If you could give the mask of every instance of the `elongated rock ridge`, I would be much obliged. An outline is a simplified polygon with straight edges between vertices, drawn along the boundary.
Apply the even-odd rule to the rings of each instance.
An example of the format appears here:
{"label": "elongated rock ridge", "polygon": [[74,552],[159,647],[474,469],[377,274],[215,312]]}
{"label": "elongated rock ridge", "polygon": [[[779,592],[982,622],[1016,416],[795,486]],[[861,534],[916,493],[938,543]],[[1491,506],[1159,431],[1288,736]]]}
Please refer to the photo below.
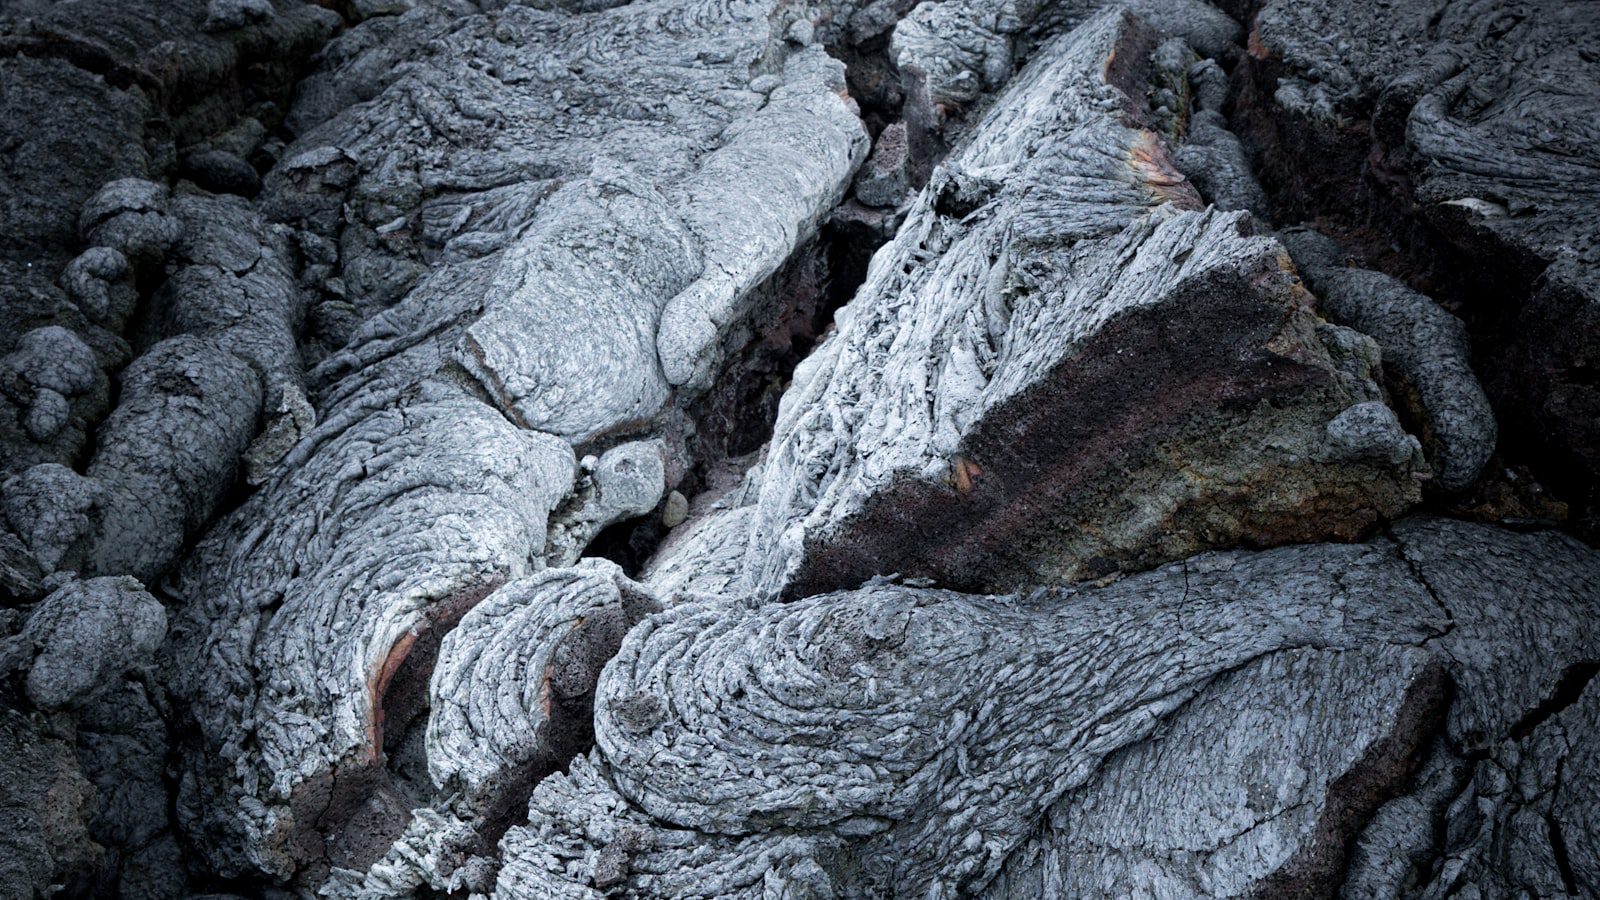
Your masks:
{"label": "elongated rock ridge", "polygon": [[1369,222],[1415,252],[1388,265],[1466,320],[1490,400],[1516,453],[1528,456],[1543,478],[1565,486],[1580,518],[1592,520],[1597,457],[1594,323],[1600,297],[1593,275],[1597,249],[1595,219],[1588,212],[1600,160],[1592,140],[1600,82],[1593,8],[1564,0],[1509,5],[1479,0],[1425,4],[1283,1],[1262,3],[1240,76],[1249,94],[1238,116],[1286,215],[1331,219],[1350,226],[1350,248],[1373,255],[1394,252],[1365,228]]}
{"label": "elongated rock ridge", "polygon": [[[596,704],[597,751],[584,764],[541,783],[530,800],[529,824],[507,833],[499,895],[597,897],[620,882],[644,895],[763,896],[766,890],[818,890],[838,896],[993,894],[997,896],[1111,896],[1155,884],[1180,897],[1311,890],[1341,866],[1347,844],[1382,801],[1405,790],[1438,733],[1462,748],[1482,741],[1514,755],[1524,747],[1521,723],[1566,668],[1596,653],[1595,637],[1579,623],[1594,610],[1600,555],[1573,540],[1427,519],[1406,521],[1372,543],[1206,554],[1099,588],[1057,588],[1001,597],[979,597],[889,583],[754,608],[737,598],[684,603],[634,629],[602,677]],[[1484,663],[1534,634],[1542,649],[1506,669]],[[1527,618],[1511,629],[1498,615],[1505,602],[1526,603]],[[1292,708],[1254,706],[1277,691],[1296,696]],[[1455,803],[1469,804],[1487,788],[1458,787]],[[1487,825],[1472,855],[1497,852]],[[1552,851],[1529,842],[1529,866]],[[1543,765],[1544,790],[1560,777]]]}
{"label": "elongated rock ridge", "polygon": [[1600,7],[1577,0],[1061,0],[15,0],[0,18],[0,898],[721,899],[1600,897],[1600,467],[1596,463],[1594,239]]}
{"label": "elongated rock ridge", "polygon": [[[786,257],[843,189],[866,147],[835,64],[813,48],[767,58],[776,11],[765,6],[633,6],[570,21],[574,34],[549,33],[533,10],[509,9],[494,27],[528,59],[549,63],[540,48],[555,40],[619,79],[616,91],[595,99],[607,112],[563,138],[570,115],[529,103],[575,77],[566,66],[549,78],[461,79],[463,58],[450,54],[301,137],[263,189],[274,212],[310,212],[329,182],[313,173],[337,164],[355,168],[346,197],[420,190],[419,221],[429,221],[427,194],[445,189],[471,222],[472,203],[500,206],[494,171],[548,171],[545,187],[521,182],[524,219],[495,217],[472,232],[474,251],[421,277],[400,302],[373,317],[317,368],[319,422],[280,462],[283,471],[204,540],[174,590],[186,599],[179,658],[213,660],[182,686],[208,751],[193,802],[199,816],[237,833],[238,846],[216,861],[224,869],[249,864],[286,877],[300,864],[357,865],[382,841],[358,835],[348,853],[338,846],[376,778],[381,780],[386,693],[429,664],[411,660],[496,588],[542,569],[553,514],[580,485],[577,449],[604,434],[648,427],[664,413],[673,387],[691,381],[741,313],[740,303]],[[447,183],[464,164],[484,169],[479,181],[450,188],[417,169],[427,137],[377,139],[372,129],[419,100],[462,110],[459,127],[478,130],[496,151],[439,167]],[[651,41],[727,40],[723,68],[640,67],[615,55],[642,53]],[[440,40],[494,57],[508,45],[478,40],[491,21],[469,16]],[[771,200],[719,209],[739,182]],[[373,248],[371,266],[399,265],[409,254],[404,240],[396,252]],[[681,117],[671,107],[643,108],[663,91],[689,104]],[[639,146],[640,129],[654,124],[679,136]],[[478,117],[467,110],[518,107],[543,115]],[[662,487],[624,506],[621,513],[653,508]],[[756,92],[747,66],[770,70]],[[311,520],[294,512],[310,506],[324,511]],[[731,109],[711,103],[727,91]]]}
{"label": "elongated rock ridge", "polygon": [[[858,584],[883,571],[990,589],[1095,576],[1174,558],[1220,543],[1349,538],[1413,503],[1426,468],[1371,377],[1380,353],[1365,337],[1320,323],[1282,245],[1257,234],[1249,216],[1208,209],[1171,163],[1169,146],[1144,103],[1163,61],[1157,34],[1129,14],[1110,9],[1041,50],[921,192],[895,240],[876,257],[861,292],[839,314],[838,331],[796,372],[760,469],[743,490],[748,501],[698,529],[736,532],[739,539],[717,538],[715,574],[731,570],[736,588],[790,596]],[[663,585],[705,579],[703,537],[655,564]]]}

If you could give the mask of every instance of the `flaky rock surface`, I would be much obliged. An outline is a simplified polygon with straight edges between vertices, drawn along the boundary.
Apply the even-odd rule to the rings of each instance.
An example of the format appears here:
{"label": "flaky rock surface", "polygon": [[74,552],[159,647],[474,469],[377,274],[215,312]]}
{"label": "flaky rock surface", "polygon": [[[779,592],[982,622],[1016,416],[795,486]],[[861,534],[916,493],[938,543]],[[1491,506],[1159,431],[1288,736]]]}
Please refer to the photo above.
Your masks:
{"label": "flaky rock surface", "polygon": [[[1594,611],[1600,555],[1575,541],[1439,520],[1408,520],[1372,543],[1206,554],[1099,588],[1055,588],[1023,596],[979,597],[888,583],[760,607],[733,598],[682,604],[633,629],[602,678],[596,705],[597,750],[586,764],[540,783],[530,802],[530,824],[507,833],[500,895],[600,896],[620,880],[644,895],[758,896],[774,886],[820,885],[843,896],[991,892],[998,896],[1102,896],[1149,888],[1159,896],[1234,896],[1310,889],[1343,871],[1344,848],[1384,799],[1402,791],[1441,726],[1454,747],[1524,739],[1515,717],[1532,714],[1565,669],[1600,649],[1579,622]],[[1515,667],[1484,666],[1485,656],[1538,643]],[[1503,604],[1528,598],[1528,617],[1515,626],[1502,616]],[[1258,702],[1278,691],[1291,706]],[[1476,792],[1451,794],[1469,806]]]}
{"label": "flaky rock surface", "polygon": [[[841,92],[841,72],[820,50],[781,44],[787,13],[773,6],[662,3],[561,18],[524,7],[452,20],[439,33],[441,52],[362,103],[307,131],[264,182],[263,208],[314,238],[341,240],[344,272],[371,274],[345,298],[359,308],[382,290],[399,294],[314,369],[316,424],[281,458],[279,472],[195,550],[174,591],[186,599],[174,678],[201,731],[195,827],[228,829],[237,842],[214,842],[219,868],[258,867],[285,877],[302,864],[361,867],[383,846],[382,838],[353,837],[341,822],[366,801],[363,780],[382,779],[385,694],[432,663],[423,653],[497,586],[571,559],[605,523],[652,509],[662,491],[660,448],[611,449],[579,480],[579,450],[611,434],[668,429],[671,398],[691,395],[748,313],[747,298],[814,229],[865,152],[865,137]],[[635,64],[636,56],[699,41],[716,65]],[[406,277],[429,257],[440,263],[425,275]],[[544,98],[566,91],[572,102],[552,107]],[[419,104],[444,116],[412,118]]]}
{"label": "flaky rock surface", "polygon": [[[724,542],[716,551],[737,553],[741,589],[792,596],[854,584],[887,571],[981,589],[1076,579],[1175,558],[1215,544],[1348,537],[1414,502],[1420,461],[1369,377],[1378,353],[1358,335],[1331,330],[1312,317],[1280,244],[1252,233],[1250,218],[1207,209],[1172,165],[1144,98],[1156,77],[1157,34],[1121,10],[1108,10],[1041,50],[923,190],[896,239],[875,258],[861,291],[840,313],[838,331],[798,368],[761,467],[745,490],[750,512],[721,513],[748,543]],[[707,540],[694,540],[657,563],[663,583],[679,586],[678,569],[699,573]]]}
{"label": "flaky rock surface", "polygon": [[1596,466],[1595,118],[1600,7],[1575,0],[1062,0],[15,0],[0,18],[0,897],[483,898],[1589,897],[1600,893],[1600,467]]}

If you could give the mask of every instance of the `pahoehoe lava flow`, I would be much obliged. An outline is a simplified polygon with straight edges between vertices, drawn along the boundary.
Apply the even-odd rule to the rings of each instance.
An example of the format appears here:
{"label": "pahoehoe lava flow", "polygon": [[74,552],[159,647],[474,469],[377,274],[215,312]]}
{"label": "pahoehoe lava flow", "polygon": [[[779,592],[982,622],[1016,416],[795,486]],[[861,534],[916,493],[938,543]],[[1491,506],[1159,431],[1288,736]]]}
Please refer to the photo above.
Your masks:
{"label": "pahoehoe lava flow", "polygon": [[0,899],[367,900],[1309,898],[1416,900],[1600,897],[1600,4],[1587,0],[0,0]]}

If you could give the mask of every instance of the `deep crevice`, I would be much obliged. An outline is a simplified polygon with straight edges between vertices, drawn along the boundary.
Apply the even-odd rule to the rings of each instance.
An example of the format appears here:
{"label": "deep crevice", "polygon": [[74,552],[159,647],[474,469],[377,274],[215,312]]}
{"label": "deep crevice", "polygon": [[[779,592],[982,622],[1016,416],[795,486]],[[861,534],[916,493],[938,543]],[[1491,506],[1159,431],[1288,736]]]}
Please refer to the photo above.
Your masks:
{"label": "deep crevice", "polygon": [[[865,279],[871,256],[888,238],[857,222],[836,218],[823,223],[815,240],[800,249],[760,290],[750,342],[728,362],[710,389],[684,409],[693,427],[685,445],[688,467],[675,489],[690,498],[712,488],[721,474],[759,452],[771,438],[781,399],[792,382],[795,369],[831,331],[835,312],[852,298]],[[592,540],[583,555],[615,561],[630,577],[636,576],[669,533],[659,509],[606,527]]]}
{"label": "deep crevice", "polygon": [[[1510,508],[1509,517],[1561,526],[1592,545],[1600,545],[1600,486],[1573,452],[1553,442],[1527,398],[1527,376],[1515,362],[1520,347],[1531,339],[1523,314],[1541,286],[1547,262],[1486,237],[1451,236],[1426,217],[1417,203],[1411,178],[1413,164],[1404,133],[1411,107],[1387,95],[1369,99],[1367,110],[1339,125],[1314,120],[1277,106],[1274,94],[1286,67],[1256,41],[1256,18],[1266,0],[1252,0],[1233,10],[1249,30],[1251,51],[1242,55],[1231,74],[1227,121],[1247,149],[1278,226],[1311,225],[1363,259],[1367,267],[1399,279],[1463,320],[1471,336],[1474,366],[1500,424],[1499,447],[1469,496],[1451,497],[1430,493],[1424,507],[1448,515],[1480,514],[1496,518],[1496,508]],[[1520,471],[1537,476],[1537,484],[1507,486],[1501,473]],[[1521,514],[1531,490],[1538,514]]]}
{"label": "deep crevice", "polygon": [[[750,341],[728,361],[710,389],[684,409],[693,429],[685,444],[687,470],[674,488],[689,499],[724,487],[748,467],[771,439],[780,401],[792,382],[795,369],[832,330],[835,313],[850,301],[865,281],[872,256],[893,237],[896,211],[860,203],[851,189],[822,222],[813,241],[797,250],[786,264],[763,285]],[[846,86],[874,147],[885,128],[904,121],[907,89],[891,55],[892,26],[882,32],[828,45],[827,52],[845,65]],[[638,574],[670,532],[659,509],[602,529],[582,555],[615,561],[631,577]],[[909,168],[911,191],[918,190],[949,147],[933,147],[933,157]],[[893,5],[892,18],[897,22],[916,4],[902,0]]]}
{"label": "deep crevice", "polygon": [[1524,741],[1542,724],[1563,711],[1578,701],[1587,687],[1600,673],[1600,660],[1585,660],[1566,666],[1548,696],[1518,720],[1509,732],[1514,741]]}
{"label": "deep crevice", "polygon": [[670,530],[663,524],[661,512],[653,512],[614,523],[601,530],[589,544],[583,553],[584,558],[603,558],[615,563],[630,577],[637,577]]}
{"label": "deep crevice", "polygon": [[1347,871],[1347,860],[1362,831],[1382,805],[1406,792],[1426,757],[1426,747],[1445,728],[1446,713],[1453,699],[1454,685],[1441,664],[1430,661],[1410,686],[1395,716],[1396,728],[1369,746],[1361,760],[1328,786],[1325,815],[1317,822],[1317,838],[1305,846],[1297,856],[1274,875],[1262,881],[1253,898],[1304,898],[1336,896]]}
{"label": "deep crevice", "polygon": [[1570,858],[1568,849],[1559,822],[1552,814],[1546,817],[1551,849],[1557,868],[1561,876],[1566,893],[1572,896],[1579,896],[1577,881]]}

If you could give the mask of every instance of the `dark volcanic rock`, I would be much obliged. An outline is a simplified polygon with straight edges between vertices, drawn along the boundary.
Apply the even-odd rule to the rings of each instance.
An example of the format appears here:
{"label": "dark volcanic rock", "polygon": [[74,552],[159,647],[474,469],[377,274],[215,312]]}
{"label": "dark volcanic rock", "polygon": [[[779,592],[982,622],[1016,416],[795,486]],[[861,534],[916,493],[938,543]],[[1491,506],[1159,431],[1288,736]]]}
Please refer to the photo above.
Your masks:
{"label": "dark volcanic rock", "polygon": [[660,898],[1585,897],[1600,891],[1600,552],[1600,420],[1595,222],[1600,5],[1556,0],[1061,0],[12,0],[0,21],[0,897]]}
{"label": "dark volcanic rock", "polygon": [[[993,890],[998,896],[1116,895],[1136,884],[1167,883],[1181,895],[1318,893],[1339,870],[1347,843],[1425,760],[1453,679],[1457,694],[1443,726],[1455,747],[1470,734],[1515,742],[1566,669],[1600,651],[1600,637],[1582,624],[1595,611],[1600,554],[1559,535],[1525,535],[1441,520],[1411,520],[1368,545],[1325,545],[1202,555],[1103,587],[1057,589],[1010,597],[976,597],[888,583],[755,608],[737,598],[695,600],[648,619],[631,632],[600,682],[596,705],[597,752],[534,789],[527,825],[507,833],[499,896],[592,896],[618,879],[645,896],[672,895],[712,884],[718,896],[760,896],[764,887],[822,886],[846,897],[874,896],[889,884],[918,893]],[[1565,783],[1546,765],[1522,789],[1526,797]],[[1508,669],[1485,662],[1502,652],[1520,661]],[[1593,790],[1593,775],[1580,773],[1574,795]],[[1571,867],[1594,865],[1585,842]],[[1503,609],[1526,602],[1526,617],[1505,617]],[[1490,826],[1475,841],[1501,841]],[[1471,808],[1476,790],[1455,801]]]}
{"label": "dark volcanic rock", "polygon": [[1421,436],[1433,471],[1435,484],[1448,491],[1460,491],[1474,484],[1495,449],[1498,424],[1470,363],[1470,346],[1466,328],[1460,320],[1391,276],[1346,265],[1342,252],[1333,242],[1313,231],[1286,234],[1282,237],[1310,287],[1318,294],[1320,309],[1331,318],[1375,338],[1382,351],[1389,388],[1420,426]]}
{"label": "dark volcanic rock", "polygon": [[652,564],[665,591],[725,582],[757,593],[796,596],[856,584],[885,571],[987,590],[1098,576],[1240,541],[1261,545],[1334,536],[1349,538],[1416,501],[1420,459],[1370,377],[1378,353],[1363,337],[1319,322],[1279,243],[1257,235],[1248,216],[1208,210],[1170,165],[1168,145],[1154,129],[1143,99],[1156,69],[1157,36],[1132,16],[1107,11],[1039,52],[920,195],[895,241],[879,254],[860,293],[839,313],[839,329],[797,371],[761,466],[749,478],[745,504],[715,515]]}
{"label": "dark volcanic rock", "polygon": [[66,739],[41,721],[9,708],[0,710],[0,758],[4,776],[0,778],[0,813],[5,827],[0,838],[0,869],[6,898],[24,898],[45,894],[88,873],[103,851],[90,839],[86,822],[92,812],[94,789],[80,771],[69,734]]}
{"label": "dark volcanic rock", "polygon": [[[1416,251],[1389,263],[1399,274],[1430,283],[1469,324],[1487,387],[1514,452],[1533,458],[1540,473],[1592,508],[1598,499],[1600,398],[1593,373],[1600,354],[1600,284],[1591,276],[1600,260],[1600,240],[1592,211],[1600,185],[1600,152],[1595,129],[1600,102],[1600,9],[1591,3],[1554,0],[1526,3],[1468,0],[1432,4],[1319,1],[1264,3],[1251,38],[1250,94],[1240,106],[1282,208],[1295,216],[1327,214],[1363,228],[1373,222]],[[1388,255],[1391,239],[1358,239]]]}

